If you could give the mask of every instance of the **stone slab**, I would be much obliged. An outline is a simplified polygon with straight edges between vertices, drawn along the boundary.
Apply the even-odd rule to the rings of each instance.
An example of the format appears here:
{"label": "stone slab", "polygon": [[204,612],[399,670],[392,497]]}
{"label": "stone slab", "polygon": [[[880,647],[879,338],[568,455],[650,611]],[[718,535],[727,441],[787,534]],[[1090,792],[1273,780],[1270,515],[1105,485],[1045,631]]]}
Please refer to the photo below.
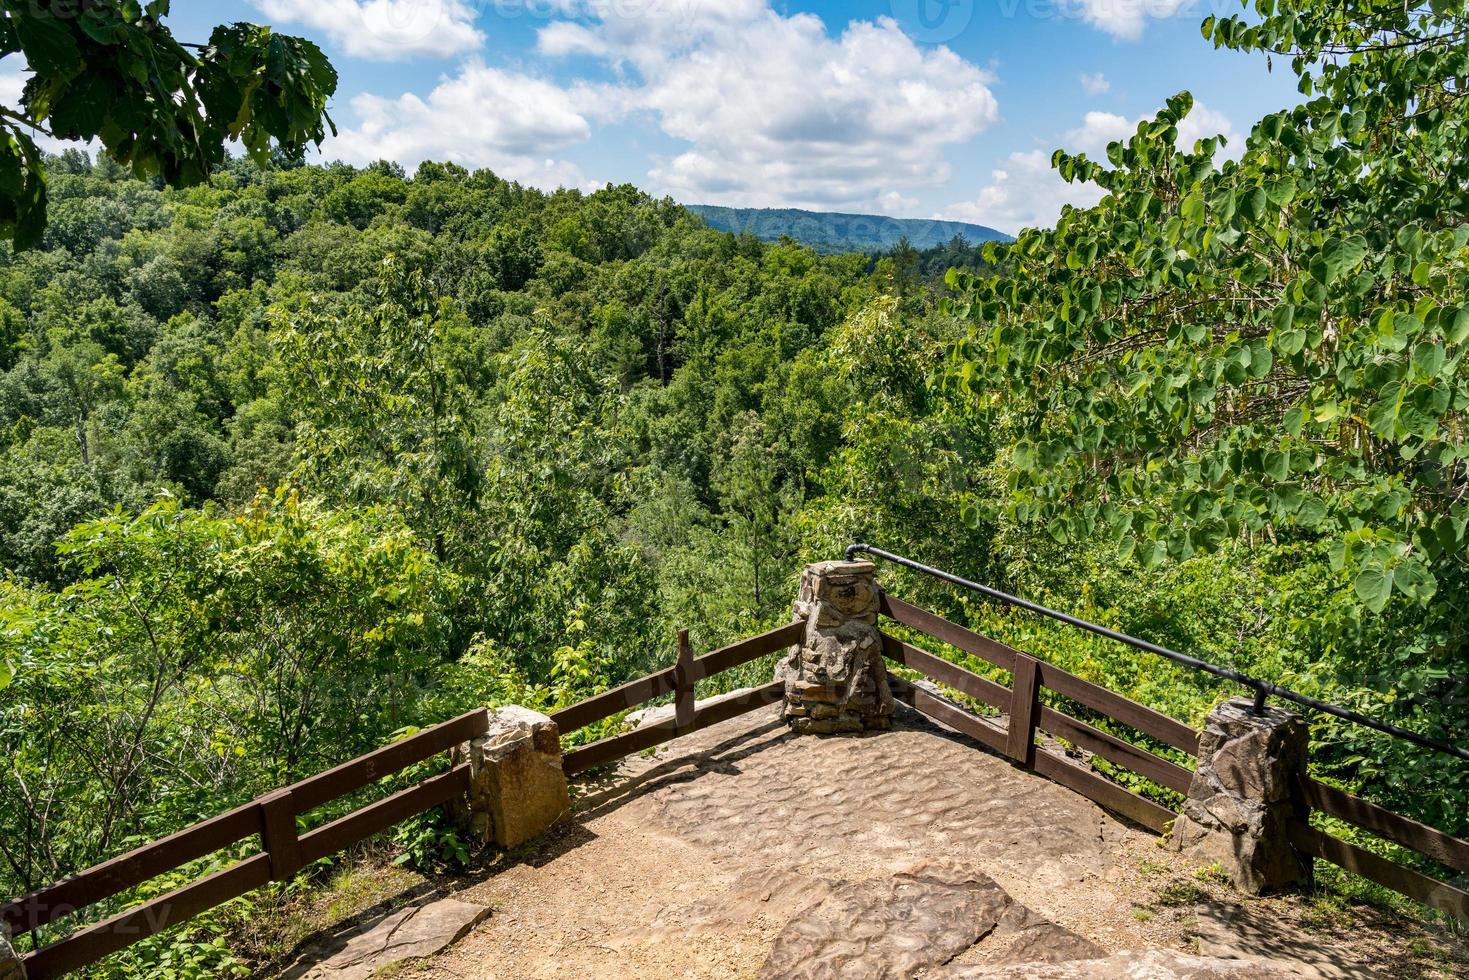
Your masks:
{"label": "stone slab", "polygon": [[797,911],[776,939],[759,977],[771,980],[899,980],[947,963],[999,930],[1021,933],[1005,949],[1008,958],[1024,957],[1027,950],[1036,957],[1092,958],[1104,952],[1083,938],[1037,916],[1018,903],[988,875],[951,862],[929,860],[889,878],[876,878],[839,885],[821,900]]}
{"label": "stone slab", "polygon": [[1298,975],[1261,960],[1225,959],[1192,955],[1170,950],[1153,949],[1144,951],[1127,951],[1103,958],[1055,963],[1034,963],[982,965],[933,972],[925,976],[947,980],[1286,980]]}
{"label": "stone slab", "polygon": [[342,948],[304,974],[305,980],[365,980],[406,961],[424,958],[439,952],[461,939],[491,914],[490,908],[453,899],[445,899],[425,905],[410,907],[391,913],[366,930],[349,939]]}

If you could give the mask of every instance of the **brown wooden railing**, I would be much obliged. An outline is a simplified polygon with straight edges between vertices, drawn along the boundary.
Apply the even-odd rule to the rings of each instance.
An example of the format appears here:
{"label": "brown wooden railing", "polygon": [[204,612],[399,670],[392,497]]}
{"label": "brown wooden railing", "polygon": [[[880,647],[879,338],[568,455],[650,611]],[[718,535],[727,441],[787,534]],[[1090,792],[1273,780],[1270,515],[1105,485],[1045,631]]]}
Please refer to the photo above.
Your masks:
{"label": "brown wooden railing", "polygon": [[[0,907],[0,923],[14,935],[31,932],[190,862],[258,835],[262,851],[148,902],[133,907],[21,957],[29,980],[42,980],[73,971],[272,881],[286,881],[301,868],[467,792],[470,768],[463,764],[301,835],[296,818],[487,731],[488,714],[482,709],[456,718],[137,849]],[[1189,725],[895,597],[882,595],[881,615],[1011,673],[1009,688],[883,631],[883,652],[889,660],[1006,714],[1005,726],[890,673],[893,695],[918,711],[1156,833],[1168,830],[1176,812],[1062,756],[1036,748],[1036,732],[1052,734],[1175,793],[1187,793],[1193,772],[1177,763],[1042,702],[1041,691],[1048,690],[1170,747],[1196,756],[1200,739]],[[800,642],[806,623],[798,620],[696,658],[681,630],[676,664],[552,713],[563,736],[670,693],[676,697],[669,720],[598,740],[564,753],[563,769],[570,776],[783,699],[779,681],[697,707],[696,682]],[[1300,799],[1307,807],[1349,823],[1461,872],[1469,873],[1469,843],[1307,777],[1299,780]],[[1469,922],[1469,893],[1302,823],[1292,829],[1296,848]]]}
{"label": "brown wooden railing", "polygon": [[675,715],[663,724],[650,725],[597,741],[565,753],[562,767],[569,776],[663,743],[688,732],[696,731],[783,699],[783,684],[773,683],[696,708],[695,687],[697,681],[786,648],[800,641],[806,622],[798,620],[699,657],[694,657],[684,630],[679,632],[679,652],[676,664],[555,712],[550,715],[564,735],[669,693],[675,693]]}
{"label": "brown wooden railing", "polygon": [[1038,730],[1060,737],[1170,789],[1186,793],[1191,771],[1093,726],[1040,703],[1039,692],[1046,688],[1188,753],[1197,753],[1198,734],[1182,723],[1042,661],[884,593],[880,607],[882,615],[1012,673],[1012,687],[1005,687],[884,632],[884,652],[889,660],[1008,714],[1008,725],[982,717],[891,674],[889,679],[895,696],[926,715],[977,740],[1009,758],[1154,831],[1161,832],[1174,820],[1175,812],[1059,755],[1036,750],[1035,737]]}
{"label": "brown wooden railing", "polygon": [[469,766],[460,765],[301,835],[297,831],[296,818],[485,732],[489,716],[482,709],[453,719],[132,851],[0,907],[0,922],[15,935],[35,930],[167,872],[258,835],[262,851],[154,899],[130,908],[21,957],[28,980],[56,977],[79,968],[271,882],[287,880],[301,868],[465,793],[469,785]]}
{"label": "brown wooden railing", "polygon": [[[1081,678],[885,593],[880,604],[883,616],[1012,673],[1012,685],[1008,688],[884,632],[884,652],[889,660],[1009,715],[1006,726],[978,715],[890,673],[893,694],[921,712],[1115,812],[1159,833],[1168,829],[1176,813],[1058,755],[1036,750],[1035,735],[1040,730],[1091,752],[1162,787],[1186,795],[1192,776],[1191,770],[1040,702],[1039,690],[1049,690],[1169,746],[1197,756],[1199,737],[1189,726]],[[1469,873],[1469,843],[1307,777],[1298,780],[1299,799],[1308,808],[1344,821],[1462,873]],[[1304,822],[1292,827],[1292,842],[1299,851],[1324,860],[1469,923],[1469,892],[1389,860]]]}

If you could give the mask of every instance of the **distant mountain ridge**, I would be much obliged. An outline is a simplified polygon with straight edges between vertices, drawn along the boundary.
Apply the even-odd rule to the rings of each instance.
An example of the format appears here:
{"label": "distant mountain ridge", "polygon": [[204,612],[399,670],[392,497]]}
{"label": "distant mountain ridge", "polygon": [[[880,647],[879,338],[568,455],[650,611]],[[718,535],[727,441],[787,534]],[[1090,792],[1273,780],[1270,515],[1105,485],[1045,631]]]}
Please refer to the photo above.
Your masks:
{"label": "distant mountain ridge", "polygon": [[971,245],[991,240],[1010,241],[1012,237],[990,227],[964,222],[836,212],[820,212],[791,208],[737,208],[703,205],[684,205],[687,209],[703,218],[712,227],[721,231],[752,234],[765,241],[775,240],[784,235],[822,252],[883,252],[892,249],[905,235],[914,248],[925,249],[946,244],[956,235],[962,235]]}

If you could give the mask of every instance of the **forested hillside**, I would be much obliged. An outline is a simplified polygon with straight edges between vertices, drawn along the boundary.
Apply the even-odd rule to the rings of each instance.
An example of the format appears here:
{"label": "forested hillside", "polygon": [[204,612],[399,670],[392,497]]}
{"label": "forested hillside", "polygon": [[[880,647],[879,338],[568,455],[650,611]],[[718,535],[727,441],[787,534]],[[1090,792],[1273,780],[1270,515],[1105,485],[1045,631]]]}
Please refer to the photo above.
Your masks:
{"label": "forested hillside", "polygon": [[824,253],[889,251],[905,241],[918,250],[942,246],[958,235],[973,244],[1010,240],[1010,236],[989,227],[965,222],[914,218],[897,218],[881,215],[810,211],[792,208],[735,208],[707,205],[688,205],[689,209],[718,230],[751,234],[765,241],[776,241],[786,236]]}

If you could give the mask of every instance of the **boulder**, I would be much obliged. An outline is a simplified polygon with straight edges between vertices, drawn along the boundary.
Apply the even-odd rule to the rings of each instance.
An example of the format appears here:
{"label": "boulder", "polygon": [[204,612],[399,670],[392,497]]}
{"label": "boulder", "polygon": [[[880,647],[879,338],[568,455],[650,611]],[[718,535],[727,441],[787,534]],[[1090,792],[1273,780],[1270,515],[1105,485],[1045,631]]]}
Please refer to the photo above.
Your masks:
{"label": "boulder", "polygon": [[460,939],[491,914],[488,908],[452,899],[444,899],[426,905],[406,908],[390,913],[363,932],[351,937],[336,952],[298,975],[307,980],[363,980],[392,973],[396,965],[438,953]]}
{"label": "boulder", "polygon": [[570,798],[563,769],[558,725],[544,714],[514,705],[491,710],[488,732],[458,747],[454,753],[455,765],[468,761],[472,777],[467,799],[459,807],[460,818],[477,841],[510,849],[542,833],[570,811]]}
{"label": "boulder", "polygon": [[777,937],[760,974],[761,980],[878,980],[940,975],[928,972],[965,953],[992,934],[1017,934],[1005,948],[1007,956],[1021,958],[1087,958],[1105,954],[1081,936],[1034,914],[983,873],[950,861],[928,860],[886,879],[872,879],[839,885],[815,902],[807,900]]}

